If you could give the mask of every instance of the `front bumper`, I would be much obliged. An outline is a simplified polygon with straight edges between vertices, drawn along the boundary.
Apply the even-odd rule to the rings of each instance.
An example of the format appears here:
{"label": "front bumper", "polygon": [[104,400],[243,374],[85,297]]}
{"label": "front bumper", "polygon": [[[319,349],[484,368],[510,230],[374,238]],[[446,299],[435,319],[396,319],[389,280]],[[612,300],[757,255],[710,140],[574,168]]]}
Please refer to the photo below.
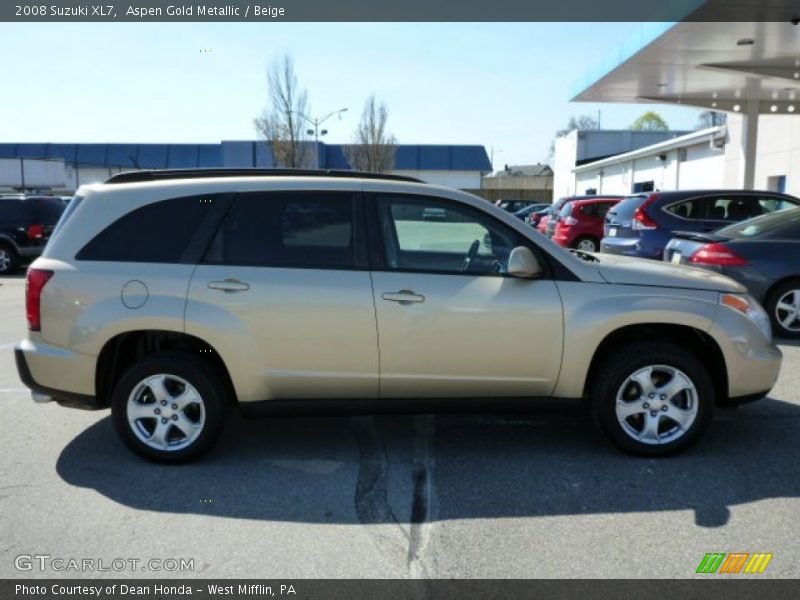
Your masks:
{"label": "front bumper", "polygon": [[[58,349],[47,348],[26,339],[14,348],[15,359],[19,378],[25,386],[31,389],[33,400],[40,403],[53,401],[65,406],[94,410],[106,407],[93,395],[82,392],[87,387],[94,388],[94,373],[89,374],[85,365],[87,357],[77,357],[74,353]],[[63,383],[53,388],[53,383],[44,375],[45,373],[60,374]],[[68,386],[77,392],[63,388]],[[33,376],[36,372],[38,379]]]}
{"label": "front bumper", "polygon": [[766,338],[754,323],[736,311],[721,306],[714,322],[708,333],[717,341],[725,359],[728,379],[728,396],[734,404],[749,401],[765,396],[774,386],[779,376],[782,360],[782,354],[779,348]]}

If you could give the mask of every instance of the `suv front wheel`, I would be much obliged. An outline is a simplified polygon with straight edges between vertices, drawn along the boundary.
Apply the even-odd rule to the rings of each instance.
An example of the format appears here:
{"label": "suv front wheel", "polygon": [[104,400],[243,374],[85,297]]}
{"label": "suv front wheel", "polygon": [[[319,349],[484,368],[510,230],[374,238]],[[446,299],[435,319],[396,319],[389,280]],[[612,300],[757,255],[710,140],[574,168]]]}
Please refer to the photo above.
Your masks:
{"label": "suv front wheel", "polygon": [[135,364],[124,373],[114,388],[111,405],[112,415],[117,432],[129,448],[142,457],[158,462],[169,463],[187,462],[201,456],[213,446],[222,431],[229,407],[221,379],[214,371],[196,363],[191,357],[178,354],[164,354],[147,358]]}
{"label": "suv front wheel", "polygon": [[664,456],[682,451],[696,441],[707,427],[713,415],[714,399],[714,387],[707,370],[694,355],[673,344],[657,342],[632,344],[609,356],[600,364],[592,383],[590,394],[595,418],[605,435],[617,446],[629,453],[646,456]]}

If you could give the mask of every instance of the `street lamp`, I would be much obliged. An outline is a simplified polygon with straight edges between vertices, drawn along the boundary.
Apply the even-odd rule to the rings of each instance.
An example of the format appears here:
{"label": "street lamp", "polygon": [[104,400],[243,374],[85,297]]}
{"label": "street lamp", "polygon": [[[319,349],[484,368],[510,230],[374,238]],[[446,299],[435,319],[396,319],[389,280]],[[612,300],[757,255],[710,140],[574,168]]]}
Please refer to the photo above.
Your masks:
{"label": "street lamp", "polygon": [[313,129],[307,129],[307,135],[314,135],[315,142],[319,142],[319,137],[325,135],[329,132],[325,129],[320,130],[320,125],[337,114],[341,120],[341,113],[346,112],[349,108],[343,108],[331,112],[319,118],[312,117],[298,111],[288,111],[300,117],[313,126]]}
{"label": "street lamp", "polygon": [[329,132],[325,129],[320,130],[320,125],[335,115],[339,115],[339,119],[341,119],[341,113],[348,111],[346,107],[331,112],[319,118],[315,118],[298,111],[287,111],[290,113],[297,115],[309,124],[313,125],[313,129],[307,129],[307,135],[314,135],[315,143],[315,158],[316,166],[318,169],[320,165],[319,154],[319,137],[325,135]]}

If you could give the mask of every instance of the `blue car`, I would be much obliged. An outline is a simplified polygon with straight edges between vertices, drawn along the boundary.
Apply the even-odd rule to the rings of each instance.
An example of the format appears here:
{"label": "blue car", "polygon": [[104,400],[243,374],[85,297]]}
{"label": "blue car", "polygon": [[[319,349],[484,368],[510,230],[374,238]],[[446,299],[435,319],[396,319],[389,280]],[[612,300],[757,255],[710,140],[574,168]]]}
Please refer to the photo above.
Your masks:
{"label": "blue car", "polygon": [[604,225],[604,237],[601,243],[601,252],[661,260],[666,246],[676,231],[705,233],[760,215],[800,206],[800,199],[784,194],[762,191],[728,190],[695,190],[646,193],[627,197],[607,213]]}

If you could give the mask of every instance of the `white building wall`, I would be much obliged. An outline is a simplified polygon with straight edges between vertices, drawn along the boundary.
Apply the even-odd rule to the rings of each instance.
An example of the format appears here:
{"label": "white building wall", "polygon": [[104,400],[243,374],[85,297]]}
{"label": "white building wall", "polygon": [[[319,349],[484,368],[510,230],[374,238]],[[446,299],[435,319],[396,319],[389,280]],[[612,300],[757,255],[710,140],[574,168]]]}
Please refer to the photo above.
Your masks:
{"label": "white building wall", "polygon": [[0,189],[10,190],[22,186],[23,178],[26,187],[45,187],[59,190],[68,189],[71,185],[71,177],[67,170],[64,161],[60,160],[21,159],[15,158],[2,158],[0,162]]}
{"label": "white building wall", "polygon": [[481,188],[481,179],[482,175],[480,171],[453,171],[431,170],[395,170],[391,173],[398,175],[413,177],[432,184],[459,189],[463,189],[476,190]]}
{"label": "white building wall", "polygon": [[553,169],[554,173],[553,188],[553,198],[554,200],[560,197],[572,195],[583,186],[583,182],[578,185],[575,175],[572,170],[575,166],[577,160],[578,144],[578,132],[575,130],[565,135],[557,138],[554,144]]}
{"label": "white building wall", "polygon": [[607,164],[575,173],[576,182],[574,193],[583,194],[590,189],[596,189],[599,194],[632,194],[634,184],[652,181],[655,189],[664,191],[671,190],[704,189],[720,188],[724,186],[725,152],[721,149],[713,148],[707,141],[680,149],[658,150],[634,158],[624,159],[612,164]]}
{"label": "white building wall", "polygon": [[[757,154],[754,185],[755,189],[770,189],[779,176],[786,176],[786,193],[800,196],[800,115],[761,115],[759,121],[757,145]],[[735,114],[728,117],[729,143],[726,147],[723,177],[725,187],[739,187],[741,180],[741,162],[742,116]]]}

